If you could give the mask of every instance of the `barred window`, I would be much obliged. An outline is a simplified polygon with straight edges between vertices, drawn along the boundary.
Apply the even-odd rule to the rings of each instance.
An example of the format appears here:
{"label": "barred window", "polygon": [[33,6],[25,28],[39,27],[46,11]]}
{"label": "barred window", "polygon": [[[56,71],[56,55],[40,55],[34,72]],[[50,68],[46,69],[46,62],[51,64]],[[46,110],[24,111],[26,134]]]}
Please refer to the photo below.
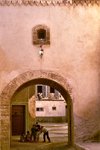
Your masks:
{"label": "barred window", "polygon": [[46,30],[42,29],[41,29],[37,31],[38,37],[38,39],[46,40]]}
{"label": "barred window", "polygon": [[44,108],[42,107],[38,107],[37,106],[36,111],[44,111]]}
{"label": "barred window", "polygon": [[46,27],[48,26],[41,24],[43,25],[38,25],[33,28],[33,43],[34,45],[38,45],[42,42],[43,45],[50,45],[50,31],[49,27]]}
{"label": "barred window", "polygon": [[53,105],[52,110],[56,110],[56,107],[54,106]]}

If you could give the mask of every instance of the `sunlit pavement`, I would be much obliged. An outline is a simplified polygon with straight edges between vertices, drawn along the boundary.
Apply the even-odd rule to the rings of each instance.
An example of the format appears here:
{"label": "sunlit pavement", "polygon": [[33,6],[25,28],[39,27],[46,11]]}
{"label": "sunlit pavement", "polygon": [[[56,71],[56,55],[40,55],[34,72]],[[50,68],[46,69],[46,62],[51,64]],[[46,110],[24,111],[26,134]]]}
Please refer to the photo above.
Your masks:
{"label": "sunlit pavement", "polygon": [[79,143],[76,144],[80,147],[80,150],[82,149],[83,150],[100,150],[100,142],[93,142],[93,144],[90,140],[90,143],[88,140],[87,142]]}
{"label": "sunlit pavement", "polygon": [[17,137],[19,136],[15,137],[13,135],[11,145],[11,150],[75,150],[74,148],[70,147],[68,147],[68,124],[66,123],[60,124],[62,123],[56,123],[58,124],[52,123],[43,123],[39,124],[47,128],[49,132],[49,137],[50,135],[51,142],[48,142],[47,139],[45,143],[43,143],[43,134],[40,135],[39,143],[28,143],[30,142],[26,143],[28,142],[23,143],[19,142],[19,137]]}

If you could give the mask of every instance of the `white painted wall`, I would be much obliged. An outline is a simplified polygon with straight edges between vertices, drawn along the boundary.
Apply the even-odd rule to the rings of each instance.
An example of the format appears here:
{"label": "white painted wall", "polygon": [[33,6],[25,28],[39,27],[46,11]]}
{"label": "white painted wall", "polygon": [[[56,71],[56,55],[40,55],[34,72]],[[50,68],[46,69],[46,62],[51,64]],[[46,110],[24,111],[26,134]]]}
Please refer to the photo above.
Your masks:
{"label": "white painted wall", "polygon": [[[65,101],[36,101],[36,108],[39,107],[37,108],[41,107],[44,108],[44,111],[36,111],[36,117],[53,117],[66,116],[66,108],[65,110],[66,103],[63,102]],[[56,110],[52,110],[53,105],[54,106],[56,106]]]}

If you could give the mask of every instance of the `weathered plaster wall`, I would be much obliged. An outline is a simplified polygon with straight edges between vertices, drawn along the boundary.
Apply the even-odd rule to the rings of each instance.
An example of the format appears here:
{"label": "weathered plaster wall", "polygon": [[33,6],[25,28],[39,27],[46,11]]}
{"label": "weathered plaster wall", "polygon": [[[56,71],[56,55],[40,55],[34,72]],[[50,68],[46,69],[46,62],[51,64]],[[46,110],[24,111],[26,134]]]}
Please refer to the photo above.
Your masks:
{"label": "weathered plaster wall", "polygon": [[[100,58],[99,60],[100,52],[100,17],[100,6],[96,4],[92,6],[91,4],[83,6],[79,4],[78,6],[74,5],[61,6],[38,6],[23,6],[25,5],[13,7],[12,5],[8,6],[0,6],[0,54],[0,93],[9,82],[20,74],[28,70],[38,69],[41,70],[48,69],[64,76],[69,81],[70,85],[73,89],[73,106],[75,134],[76,140],[82,139],[86,136],[88,138],[93,137],[95,133],[99,132],[100,107],[99,109],[100,101],[100,73],[99,69],[100,65]],[[43,46],[44,54],[42,60],[39,56],[39,51],[40,47],[32,44],[32,30],[34,26],[39,24],[44,24],[50,28],[50,32],[51,44]],[[80,130],[77,129],[80,127]]]}

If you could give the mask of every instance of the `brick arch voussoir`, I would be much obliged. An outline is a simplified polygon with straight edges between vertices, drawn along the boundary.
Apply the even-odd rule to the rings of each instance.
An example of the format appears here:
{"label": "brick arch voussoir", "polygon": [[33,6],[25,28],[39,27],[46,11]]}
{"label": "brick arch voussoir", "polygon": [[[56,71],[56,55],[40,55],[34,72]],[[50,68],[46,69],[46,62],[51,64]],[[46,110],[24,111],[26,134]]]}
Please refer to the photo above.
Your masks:
{"label": "brick arch voussoir", "polygon": [[9,101],[16,90],[23,84],[29,81],[36,79],[48,79],[58,83],[60,85],[68,92],[71,97],[73,93],[72,91],[73,91],[71,87],[70,86],[70,85],[67,80],[68,79],[59,74],[51,71],[43,70],[45,71],[35,70],[30,70],[32,71],[28,71],[21,74],[12,80],[5,88],[2,92],[1,96],[2,100],[5,99]]}

